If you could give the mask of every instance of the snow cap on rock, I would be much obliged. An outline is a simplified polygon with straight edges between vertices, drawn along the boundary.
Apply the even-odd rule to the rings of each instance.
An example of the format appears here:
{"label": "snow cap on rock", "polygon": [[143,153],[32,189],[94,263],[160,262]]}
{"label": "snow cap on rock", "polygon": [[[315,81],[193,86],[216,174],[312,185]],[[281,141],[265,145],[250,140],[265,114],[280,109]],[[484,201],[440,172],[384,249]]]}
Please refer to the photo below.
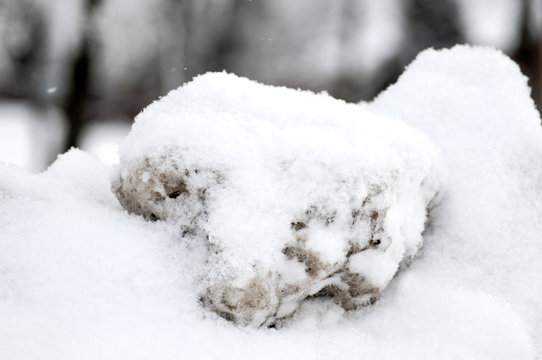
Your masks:
{"label": "snow cap on rock", "polygon": [[202,290],[202,301],[223,316],[241,323],[260,325],[291,314],[303,299],[316,293],[335,296],[346,309],[374,301],[389,282],[404,259],[413,255],[421,246],[427,207],[441,186],[438,152],[423,134],[396,120],[367,112],[359,106],[334,99],[327,95],[267,86],[226,73],[208,73],[174,91],[148,107],[137,117],[130,134],[121,148],[121,167],[114,189],[123,206],[150,219],[161,219],[176,222],[184,238],[206,243],[210,251],[206,275],[206,288]]}

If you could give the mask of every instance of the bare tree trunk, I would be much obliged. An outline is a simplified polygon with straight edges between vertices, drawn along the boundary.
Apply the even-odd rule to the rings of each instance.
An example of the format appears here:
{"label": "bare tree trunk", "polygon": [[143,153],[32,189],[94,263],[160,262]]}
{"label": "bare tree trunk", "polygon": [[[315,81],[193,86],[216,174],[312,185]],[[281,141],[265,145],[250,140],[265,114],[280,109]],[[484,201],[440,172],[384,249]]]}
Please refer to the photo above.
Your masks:
{"label": "bare tree trunk", "polygon": [[529,84],[532,90],[531,96],[540,110],[542,106],[542,74],[541,70],[542,58],[542,36],[539,35],[532,18],[533,5],[531,0],[521,0],[520,39],[518,48],[513,58],[519,65],[522,71],[529,79]]}
{"label": "bare tree trunk", "polygon": [[85,115],[86,106],[88,102],[89,91],[89,87],[91,79],[92,57],[91,40],[89,25],[94,10],[99,4],[100,0],[87,0],[86,9],[86,24],[84,24],[83,39],[82,37],[79,53],[74,57],[72,65],[69,88],[70,90],[66,98],[64,105],[64,109],[69,123],[69,127],[65,146],[66,150],[79,145],[82,129],[86,120]]}
{"label": "bare tree trunk", "polygon": [[405,66],[409,64],[419,52],[431,47],[437,49],[453,46],[464,42],[465,38],[462,32],[457,4],[451,0],[404,0],[402,3],[404,15],[404,38],[401,47],[395,56],[381,65],[376,76],[363,86],[362,99],[370,100],[391,84],[395,82],[404,70]]}

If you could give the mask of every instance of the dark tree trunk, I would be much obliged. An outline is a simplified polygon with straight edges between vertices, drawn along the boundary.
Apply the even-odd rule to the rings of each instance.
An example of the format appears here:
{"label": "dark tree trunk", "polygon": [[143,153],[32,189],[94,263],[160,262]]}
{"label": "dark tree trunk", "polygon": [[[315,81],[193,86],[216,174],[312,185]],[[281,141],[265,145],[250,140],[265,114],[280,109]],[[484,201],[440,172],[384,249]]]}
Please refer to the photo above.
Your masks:
{"label": "dark tree trunk", "polygon": [[65,100],[64,106],[64,110],[68,119],[69,125],[65,149],[67,150],[73,147],[77,147],[80,142],[81,132],[86,121],[85,112],[88,101],[89,93],[89,88],[91,79],[92,59],[91,38],[89,26],[89,21],[91,18],[94,10],[99,4],[100,0],[87,0],[86,7],[86,16],[87,22],[84,30],[79,52],[74,58],[72,63],[69,87],[69,92]]}
{"label": "dark tree trunk", "polygon": [[404,40],[396,55],[391,59],[381,65],[375,77],[360,87],[361,99],[367,100],[371,99],[397,80],[406,67],[415,57],[419,52],[431,47],[437,49],[448,47],[465,42],[465,38],[462,32],[458,8],[456,2],[451,0],[404,0]]}
{"label": "dark tree trunk", "polygon": [[66,99],[65,110],[69,123],[69,128],[66,141],[66,150],[78,146],[83,125],[85,104],[88,94],[90,63],[91,63],[87,41],[85,41],[80,52],[74,59],[70,81],[70,92]]}
{"label": "dark tree trunk", "polygon": [[532,10],[532,2],[529,0],[522,0],[521,4],[520,35],[520,39],[518,48],[513,58],[519,65],[522,71],[529,79],[529,84],[532,90],[531,96],[537,105],[538,109],[541,109],[542,103],[542,76],[540,67],[542,63],[542,38],[536,30],[535,24],[533,24]]}
{"label": "dark tree trunk", "polygon": [[409,0],[405,2],[405,14],[407,22],[407,27],[406,31],[408,35],[403,52],[407,58],[404,62],[408,63],[421,51],[429,47],[437,49],[448,47],[464,42],[464,37],[461,31],[461,27],[458,8],[456,2],[449,0]]}

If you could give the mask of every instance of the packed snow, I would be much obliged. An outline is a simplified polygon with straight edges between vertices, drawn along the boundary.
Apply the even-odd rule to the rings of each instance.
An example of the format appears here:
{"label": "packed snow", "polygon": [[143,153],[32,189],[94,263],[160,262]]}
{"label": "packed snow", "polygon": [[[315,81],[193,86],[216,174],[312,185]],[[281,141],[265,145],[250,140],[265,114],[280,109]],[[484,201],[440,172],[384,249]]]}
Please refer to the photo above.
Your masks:
{"label": "packed snow", "polygon": [[[542,356],[542,240],[541,175],[542,137],[539,117],[518,67],[501,53],[485,48],[456,47],[450,50],[422,52],[397,82],[370,104],[348,105],[325,95],[266,87],[225,74],[204,76],[144,110],[121,149],[121,168],[111,169],[83,151],[73,150],[63,155],[43,174],[29,174],[14,166],[0,167],[0,351],[3,359],[20,359],[267,358],[492,359],[532,359]],[[257,258],[260,267],[278,266],[273,255],[286,237],[297,243],[291,223],[308,222],[310,235],[339,242],[344,241],[347,198],[358,189],[357,202],[369,193],[365,182],[373,175],[380,182],[393,173],[397,180],[377,203],[395,208],[383,227],[404,243],[405,255],[412,255],[422,240],[419,236],[425,215],[424,203],[439,186],[442,196],[431,212],[419,255],[401,268],[375,304],[347,311],[332,298],[312,297],[301,302],[296,312],[273,329],[238,325],[219,316],[199,301],[214,268],[230,270],[233,264],[221,264],[200,241],[201,228],[181,229],[192,213],[182,214],[183,205],[156,207],[144,215],[163,219],[154,222],[124,211],[110,188],[118,189],[119,174],[126,179],[147,153],[149,161],[142,180],[176,165],[173,154],[183,154],[182,165],[192,173],[178,197],[185,196],[192,209],[202,206],[185,191],[199,187],[210,188],[207,220],[190,222],[199,226],[213,224],[208,242],[219,240],[218,245],[235,244],[221,260],[235,260],[242,245],[247,252],[232,268],[244,269]],[[333,224],[326,227],[313,219],[289,219],[311,199],[336,212]],[[370,270],[383,264],[377,257],[365,255],[350,267],[367,275],[376,284],[387,284],[389,276]],[[345,254],[325,241],[316,241],[314,247],[328,262],[339,261]],[[289,276],[305,275],[304,269],[294,262]],[[183,133],[171,126],[175,121],[186,123]],[[257,245],[264,244],[270,257],[266,260]],[[219,202],[229,192],[231,204]],[[304,176],[308,188],[298,189]],[[161,164],[152,154],[165,155]],[[413,186],[429,175],[424,186]],[[278,150],[276,143],[291,140]],[[439,181],[445,168],[446,181]]]}

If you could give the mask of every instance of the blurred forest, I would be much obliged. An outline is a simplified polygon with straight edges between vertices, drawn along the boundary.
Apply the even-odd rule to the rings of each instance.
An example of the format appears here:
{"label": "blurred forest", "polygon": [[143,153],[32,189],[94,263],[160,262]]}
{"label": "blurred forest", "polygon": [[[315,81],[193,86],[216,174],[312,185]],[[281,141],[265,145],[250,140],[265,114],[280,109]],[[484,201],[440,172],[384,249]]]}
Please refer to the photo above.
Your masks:
{"label": "blurred forest", "polygon": [[423,49],[449,47],[459,43],[490,45],[501,49],[515,60],[530,79],[534,99],[540,108],[542,101],[542,0],[206,0],[0,0],[0,103],[24,102],[45,119],[53,113],[62,119],[64,130],[56,147],[49,147],[45,163],[50,163],[58,153],[73,146],[81,146],[83,130],[92,123],[116,121],[128,124],[146,105],[199,74],[209,71],[228,71],[267,83],[327,92],[336,97],[351,101],[370,100],[399,76],[405,66]]}

